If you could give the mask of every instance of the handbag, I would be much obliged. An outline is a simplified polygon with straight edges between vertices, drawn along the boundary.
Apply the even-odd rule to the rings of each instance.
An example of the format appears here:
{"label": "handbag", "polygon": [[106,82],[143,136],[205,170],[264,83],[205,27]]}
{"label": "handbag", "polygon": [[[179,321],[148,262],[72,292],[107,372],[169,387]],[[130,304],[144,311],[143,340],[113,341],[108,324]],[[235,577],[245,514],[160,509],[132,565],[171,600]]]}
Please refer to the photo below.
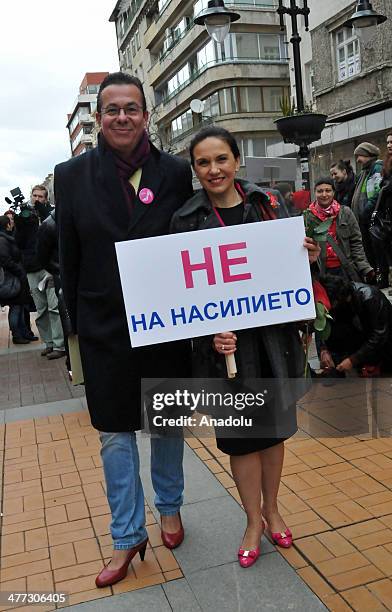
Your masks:
{"label": "handbag", "polygon": [[21,289],[21,283],[19,279],[15,276],[6,270],[2,267],[0,267],[0,303],[7,303],[8,300],[12,300],[20,293]]}
{"label": "handbag", "polygon": [[385,211],[383,216],[380,215],[379,208],[384,192],[384,188],[382,188],[379,194],[371,219],[369,229],[369,233],[373,241],[374,241],[383,245],[390,242],[392,238],[392,220],[389,208]]}

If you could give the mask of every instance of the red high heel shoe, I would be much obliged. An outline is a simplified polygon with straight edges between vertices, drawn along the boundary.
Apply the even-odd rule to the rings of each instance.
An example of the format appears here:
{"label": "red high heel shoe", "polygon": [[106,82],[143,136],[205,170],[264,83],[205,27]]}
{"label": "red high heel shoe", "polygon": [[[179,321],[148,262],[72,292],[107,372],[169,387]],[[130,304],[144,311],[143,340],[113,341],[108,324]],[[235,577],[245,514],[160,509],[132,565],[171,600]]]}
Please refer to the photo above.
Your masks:
{"label": "red high heel shoe", "polygon": [[[241,546],[238,552],[238,560],[241,567],[246,568],[250,567],[256,562],[260,555],[260,546],[259,546],[252,550],[247,550],[242,547]],[[262,520],[263,534],[265,528],[265,524]]]}
{"label": "red high heel shoe", "polygon": [[183,542],[184,538],[184,529],[183,527],[180,513],[178,513],[179,517],[180,524],[180,528],[177,532],[173,533],[169,533],[164,531],[161,526],[161,538],[163,543],[165,547],[169,549],[173,549],[179,546]]}
{"label": "red high heel shoe", "polygon": [[293,543],[293,539],[292,534],[289,528],[285,528],[287,529],[283,532],[279,532],[273,533],[271,531],[271,536],[274,543],[281,547],[286,548],[290,548]]}
{"label": "red high heel shoe", "polygon": [[142,561],[144,560],[148,539],[147,539],[130,549],[129,550],[126,559],[121,567],[116,570],[109,570],[106,565],[96,578],[95,583],[98,588],[101,588],[115,584],[124,578],[127,574],[129,564],[138,552]]}

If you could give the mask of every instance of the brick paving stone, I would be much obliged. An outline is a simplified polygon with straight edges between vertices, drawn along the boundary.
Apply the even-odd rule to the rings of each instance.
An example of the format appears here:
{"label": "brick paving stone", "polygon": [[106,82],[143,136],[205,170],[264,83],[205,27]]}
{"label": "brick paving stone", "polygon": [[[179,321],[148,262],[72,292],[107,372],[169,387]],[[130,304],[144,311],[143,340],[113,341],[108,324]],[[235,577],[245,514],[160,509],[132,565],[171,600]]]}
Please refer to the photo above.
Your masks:
{"label": "brick paving stone", "polygon": [[295,545],[299,550],[312,564],[316,564],[322,561],[325,561],[334,558],[334,555],[314,536],[310,536],[305,538],[295,540]]}
{"label": "brick paving stone", "polygon": [[36,561],[45,559],[49,557],[49,552],[47,548],[43,548],[27,552],[24,552],[12,555],[2,558],[1,563],[2,567],[11,567],[15,565],[25,564],[32,563]]}
{"label": "brick paving stone", "polygon": [[[94,581],[96,576],[102,568],[102,559],[98,559],[93,561],[85,563],[72,565],[54,570],[54,577],[57,589],[63,589],[67,590],[63,585],[67,581],[73,581],[82,579],[88,577],[94,576],[94,580],[81,587],[79,590],[86,590],[94,586]],[[70,592],[77,592],[77,585],[73,584],[75,588],[71,588]]]}
{"label": "brick paving stone", "polygon": [[166,572],[178,569],[178,564],[171,550],[168,549],[164,546],[159,546],[154,549],[154,554],[161,568],[162,572]]}
{"label": "brick paving stone", "polygon": [[364,567],[355,569],[339,574],[334,575],[329,578],[329,582],[339,591],[341,591],[372,582],[384,577],[381,571],[376,568],[372,565],[369,565]]}
{"label": "brick paving stone", "polygon": [[46,526],[42,528],[26,531],[25,532],[25,547],[26,551],[30,551],[34,550],[48,547],[48,538]]}
{"label": "brick paving stone", "polygon": [[358,552],[354,552],[340,557],[336,557],[331,560],[321,561],[316,563],[317,568],[321,574],[327,578],[330,578],[336,575],[363,567],[370,566],[369,561],[365,556]]}
{"label": "brick paving stone", "polygon": [[278,548],[279,552],[294,569],[299,569],[307,566],[308,564],[307,560],[295,549],[297,548],[293,546],[287,549],[282,548]]}
{"label": "brick paving stone", "polygon": [[385,606],[380,602],[380,600],[370,593],[370,591],[364,586],[353,588],[342,592],[342,595],[355,611],[362,612],[385,612],[386,610]]}
{"label": "brick paving stone", "polygon": [[385,606],[388,610],[392,610],[392,583],[391,579],[384,579],[367,585],[367,587],[371,593],[373,593]]}
{"label": "brick paving stone", "polygon": [[76,557],[73,545],[71,543],[59,545],[53,546],[52,545],[49,549],[52,568],[53,570],[65,567],[72,566],[76,565]]}
{"label": "brick paving stone", "polygon": [[2,556],[13,555],[17,553],[25,552],[24,536],[23,532],[19,532],[7,535],[4,535],[4,530],[1,539],[1,548]]}
{"label": "brick paving stone", "polygon": [[355,550],[354,546],[336,531],[328,531],[317,535],[317,538],[333,556],[338,557],[350,554],[356,551]]}
{"label": "brick paving stone", "polygon": [[307,567],[297,570],[299,575],[308,585],[317,596],[322,600],[326,597],[335,593],[331,586],[327,583],[313,567]]}
{"label": "brick paving stone", "polygon": [[73,544],[75,551],[78,564],[80,564],[92,561],[98,560],[102,561],[102,558],[99,546],[95,538],[91,538],[91,539],[80,542],[74,542]]}
{"label": "brick paving stone", "polygon": [[330,595],[324,598],[323,602],[331,612],[352,612],[352,609],[344,600],[339,594],[333,594],[335,595]]}
{"label": "brick paving stone", "polygon": [[75,503],[66,504],[66,511],[69,521],[75,521],[75,520],[89,517],[90,513],[85,501],[73,502]]}
{"label": "brick paving stone", "polygon": [[372,548],[366,549],[363,553],[371,562],[374,566],[381,570],[388,577],[392,576],[392,553],[382,546],[376,546]]}

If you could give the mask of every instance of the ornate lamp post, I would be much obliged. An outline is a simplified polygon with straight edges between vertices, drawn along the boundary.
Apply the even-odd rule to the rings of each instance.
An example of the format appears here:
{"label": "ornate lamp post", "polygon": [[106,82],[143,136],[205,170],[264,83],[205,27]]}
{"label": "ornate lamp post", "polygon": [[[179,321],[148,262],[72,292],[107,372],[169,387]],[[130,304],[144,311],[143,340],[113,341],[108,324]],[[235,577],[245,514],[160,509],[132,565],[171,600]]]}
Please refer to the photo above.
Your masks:
{"label": "ornate lamp post", "polygon": [[222,43],[229,32],[231,23],[239,19],[240,15],[227,9],[224,4],[223,0],[209,0],[207,9],[203,11],[194,19],[194,23],[201,25],[205,25],[208,33],[212,39],[219,43]]}
{"label": "ornate lamp post", "polygon": [[376,27],[386,21],[387,17],[378,13],[373,10],[370,0],[357,0],[356,10],[353,14],[344,24],[345,27],[354,27],[355,33],[365,44],[372,39],[376,32]]}
{"label": "ornate lamp post", "polygon": [[285,7],[283,0],[279,0],[279,6],[277,10],[280,17],[280,24],[281,30],[284,30],[284,14],[290,16],[291,20],[292,35],[290,41],[293,47],[293,55],[296,95],[296,106],[295,113],[281,118],[275,121],[278,130],[286,143],[292,143],[298,145],[302,176],[302,181],[304,189],[310,190],[309,163],[309,144],[319,139],[326,122],[327,116],[319,113],[314,113],[310,111],[306,110],[303,91],[300,47],[301,39],[298,30],[298,16],[301,15],[304,17],[306,32],[309,28],[309,16],[310,10],[308,6],[308,0],[303,0],[303,8],[297,6],[296,0],[290,0],[290,7]]}

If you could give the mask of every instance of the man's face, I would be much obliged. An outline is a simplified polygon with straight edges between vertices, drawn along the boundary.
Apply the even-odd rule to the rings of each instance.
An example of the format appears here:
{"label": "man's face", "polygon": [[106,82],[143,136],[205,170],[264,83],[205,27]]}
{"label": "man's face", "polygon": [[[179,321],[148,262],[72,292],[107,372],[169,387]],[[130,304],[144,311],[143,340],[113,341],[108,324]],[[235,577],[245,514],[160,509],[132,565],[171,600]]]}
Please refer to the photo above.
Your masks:
{"label": "man's face", "polygon": [[13,229],[15,224],[14,221],[14,216],[12,214],[8,213],[8,215],[6,212],[6,216],[8,217],[10,225],[10,230],[12,230]]}
{"label": "man's face", "polygon": [[47,201],[47,195],[45,191],[43,190],[35,190],[32,192],[31,201],[33,206],[34,206],[38,203],[46,203]]}
{"label": "man's face", "polygon": [[[101,96],[102,104],[102,108],[101,113],[97,113],[97,121],[101,128],[102,133],[108,145],[120,155],[125,156],[129,156],[133,151],[140,140],[146,127],[148,119],[148,113],[143,111],[143,101],[141,92],[135,85],[127,84],[117,85],[113,84],[104,89]],[[122,108],[117,115],[113,112]],[[130,109],[127,115],[123,109]]]}
{"label": "man's face", "polygon": [[371,159],[369,156],[363,155],[357,155],[356,158],[357,163],[361,164],[363,166],[369,163]]}

